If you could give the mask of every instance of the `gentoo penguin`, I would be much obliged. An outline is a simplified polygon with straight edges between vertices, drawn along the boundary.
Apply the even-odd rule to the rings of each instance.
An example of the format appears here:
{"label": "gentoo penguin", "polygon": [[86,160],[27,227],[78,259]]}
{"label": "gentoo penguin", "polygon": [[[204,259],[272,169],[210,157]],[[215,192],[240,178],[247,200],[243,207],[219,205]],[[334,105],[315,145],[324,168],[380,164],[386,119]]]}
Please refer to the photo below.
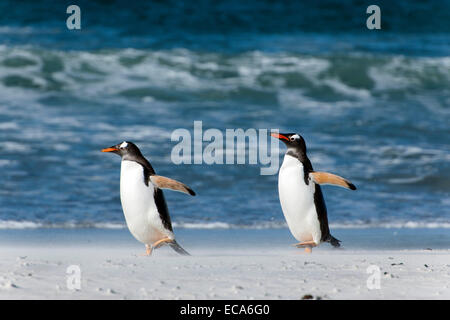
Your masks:
{"label": "gentoo penguin", "polygon": [[194,191],[184,184],[169,178],[157,175],[149,162],[142,154],[138,147],[132,142],[125,141],[117,145],[102,150],[102,152],[111,152],[121,156],[120,192],[121,202],[127,225],[132,235],[139,241],[145,244],[146,248],[146,255],[151,255],[152,250],[161,246],[167,244],[178,253],[184,255],[189,255],[175,240],[170,217],[162,189],[170,189],[186,193],[195,196]]}
{"label": "gentoo penguin", "polygon": [[296,246],[300,248],[304,247],[306,252],[311,252],[313,247],[317,246],[323,242],[328,242],[335,247],[340,247],[340,241],[333,237],[330,233],[327,215],[327,211],[320,184],[331,184],[347,188],[352,190],[356,190],[355,186],[345,179],[336,175],[330,173],[314,171],[311,163],[307,156],[306,144],[303,138],[298,134],[294,133],[284,134],[272,133],[271,136],[283,141],[288,148],[281,167],[279,171],[278,186],[281,207],[289,228],[292,234],[299,242]]}

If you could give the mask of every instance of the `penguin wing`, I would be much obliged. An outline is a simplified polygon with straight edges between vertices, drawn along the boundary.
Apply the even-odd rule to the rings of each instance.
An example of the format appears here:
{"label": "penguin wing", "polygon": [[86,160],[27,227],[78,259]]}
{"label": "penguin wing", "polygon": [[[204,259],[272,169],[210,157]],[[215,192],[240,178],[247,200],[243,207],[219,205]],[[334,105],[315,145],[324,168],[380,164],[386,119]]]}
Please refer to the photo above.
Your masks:
{"label": "penguin wing", "polygon": [[350,189],[351,190],[356,190],[356,186],[347,180],[339,176],[330,173],[324,172],[310,172],[309,175],[310,177],[315,183],[320,184],[328,184],[335,185]]}
{"label": "penguin wing", "polygon": [[195,192],[187,186],[184,184],[173,179],[168,178],[163,176],[155,175],[151,175],[150,177],[150,181],[157,187],[161,189],[171,189],[177,191],[178,191],[195,196]]}

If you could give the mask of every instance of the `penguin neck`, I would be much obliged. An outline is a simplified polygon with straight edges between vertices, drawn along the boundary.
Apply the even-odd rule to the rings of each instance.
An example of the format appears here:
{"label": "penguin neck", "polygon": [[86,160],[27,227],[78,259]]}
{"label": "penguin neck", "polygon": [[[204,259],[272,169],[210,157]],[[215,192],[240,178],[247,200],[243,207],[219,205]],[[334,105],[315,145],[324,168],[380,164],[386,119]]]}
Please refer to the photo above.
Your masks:
{"label": "penguin neck", "polygon": [[135,162],[143,167],[143,175],[144,183],[148,186],[150,176],[155,174],[155,172],[149,161],[146,159],[141,155],[124,155],[122,158],[122,162],[125,161],[130,161]]}
{"label": "penguin neck", "polygon": [[122,157],[122,161],[133,161],[139,164],[149,171],[150,174],[155,174],[155,172],[149,161],[140,154],[136,155],[137,154],[127,154]]}
{"label": "penguin neck", "polygon": [[298,148],[289,148],[286,153],[285,156],[292,157],[298,160],[303,166],[304,175],[303,177],[306,185],[310,184],[309,183],[309,173],[313,171],[313,168],[311,163],[309,159],[306,154],[306,151],[303,151]]}
{"label": "penguin neck", "polygon": [[286,153],[286,155],[293,157],[300,161],[303,165],[305,169],[306,170],[311,171],[313,170],[312,167],[311,163],[308,157],[307,156],[306,151],[301,150],[298,148],[289,148]]}

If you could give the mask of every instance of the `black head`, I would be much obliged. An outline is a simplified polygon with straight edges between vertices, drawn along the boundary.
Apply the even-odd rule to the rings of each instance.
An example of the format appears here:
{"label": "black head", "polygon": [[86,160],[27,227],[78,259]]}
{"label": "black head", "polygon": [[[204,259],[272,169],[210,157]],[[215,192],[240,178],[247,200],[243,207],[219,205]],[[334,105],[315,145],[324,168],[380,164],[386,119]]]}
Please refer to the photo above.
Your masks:
{"label": "black head", "polygon": [[287,146],[288,150],[290,149],[303,154],[306,154],[306,144],[302,136],[296,133],[271,133],[271,136],[277,138],[281,141]]}
{"label": "black head", "polygon": [[137,158],[142,157],[142,155],[138,147],[133,143],[128,141],[124,141],[114,146],[108,148],[102,149],[102,152],[111,152],[119,155],[124,159],[129,160],[133,160]]}

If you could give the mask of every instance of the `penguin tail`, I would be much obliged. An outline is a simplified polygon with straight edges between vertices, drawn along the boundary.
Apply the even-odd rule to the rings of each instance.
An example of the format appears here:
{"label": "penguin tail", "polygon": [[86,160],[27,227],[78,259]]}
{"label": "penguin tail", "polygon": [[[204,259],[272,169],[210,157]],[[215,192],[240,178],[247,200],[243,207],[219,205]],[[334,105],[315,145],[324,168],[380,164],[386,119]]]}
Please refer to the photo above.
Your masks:
{"label": "penguin tail", "polygon": [[330,234],[325,241],[325,242],[329,242],[332,246],[336,248],[340,247],[340,243],[341,241],[335,238]]}
{"label": "penguin tail", "polygon": [[179,245],[176,241],[177,240],[173,240],[173,241],[169,243],[170,247],[179,254],[181,255],[190,256],[190,254]]}

